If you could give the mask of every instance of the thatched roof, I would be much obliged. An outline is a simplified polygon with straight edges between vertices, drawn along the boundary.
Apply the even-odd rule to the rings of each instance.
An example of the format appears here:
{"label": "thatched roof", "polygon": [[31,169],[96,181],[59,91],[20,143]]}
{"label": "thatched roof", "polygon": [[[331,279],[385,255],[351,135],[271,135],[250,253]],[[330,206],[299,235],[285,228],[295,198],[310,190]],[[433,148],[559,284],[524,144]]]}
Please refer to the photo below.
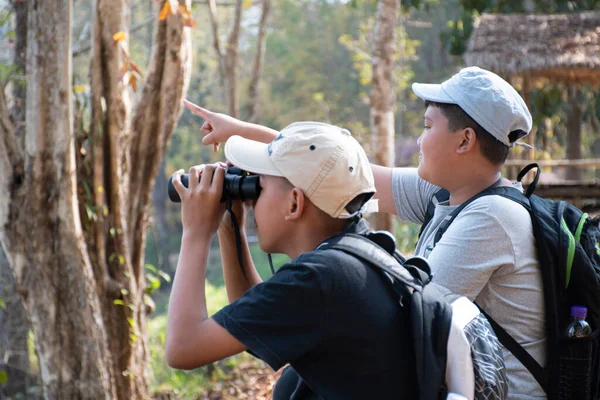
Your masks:
{"label": "thatched roof", "polygon": [[598,84],[600,80],[600,12],[584,12],[578,13],[544,15],[528,14],[483,14],[476,22],[465,58],[467,65],[474,65],[494,71],[503,76],[529,76],[533,78],[549,78],[554,81],[587,82]]}

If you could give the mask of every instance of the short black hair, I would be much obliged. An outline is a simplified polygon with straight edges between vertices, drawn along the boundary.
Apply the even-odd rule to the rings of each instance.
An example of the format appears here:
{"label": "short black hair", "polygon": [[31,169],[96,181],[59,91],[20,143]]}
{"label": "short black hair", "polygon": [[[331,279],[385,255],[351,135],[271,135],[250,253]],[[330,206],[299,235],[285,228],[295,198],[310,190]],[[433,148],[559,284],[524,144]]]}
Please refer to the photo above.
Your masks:
{"label": "short black hair", "polygon": [[496,165],[501,165],[506,161],[510,148],[498,140],[474,120],[459,106],[455,104],[433,102],[431,101],[425,101],[426,108],[430,106],[439,108],[442,113],[448,120],[448,128],[452,133],[460,129],[471,128],[473,129],[480,144],[481,150],[485,158]]}

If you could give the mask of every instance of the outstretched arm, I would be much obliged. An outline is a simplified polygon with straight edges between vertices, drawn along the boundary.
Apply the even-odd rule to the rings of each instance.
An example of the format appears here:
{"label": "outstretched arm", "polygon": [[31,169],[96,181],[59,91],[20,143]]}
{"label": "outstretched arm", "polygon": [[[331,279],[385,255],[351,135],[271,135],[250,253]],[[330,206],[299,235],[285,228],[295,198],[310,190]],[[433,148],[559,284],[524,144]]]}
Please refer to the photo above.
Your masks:
{"label": "outstretched arm", "polygon": [[[242,136],[248,139],[266,143],[272,142],[278,134],[278,131],[264,126],[248,123],[229,116],[225,114],[216,113],[194,104],[184,99],[184,104],[191,112],[205,120],[201,128],[202,133],[205,135],[201,143],[207,145],[213,145],[216,152],[220,143],[224,143],[228,138],[234,135]],[[392,214],[397,214],[394,202],[392,188],[392,168],[379,166],[372,164],[373,171],[377,193],[375,197],[379,199],[379,211]]]}
{"label": "outstretched arm", "polygon": [[191,112],[205,120],[201,128],[202,132],[205,136],[201,142],[205,145],[212,145],[216,151],[220,143],[225,143],[228,138],[234,135],[242,136],[248,139],[264,143],[268,143],[275,139],[279,132],[273,129],[263,126],[242,121],[224,114],[213,112],[192,103],[187,100],[183,100],[184,104]]}

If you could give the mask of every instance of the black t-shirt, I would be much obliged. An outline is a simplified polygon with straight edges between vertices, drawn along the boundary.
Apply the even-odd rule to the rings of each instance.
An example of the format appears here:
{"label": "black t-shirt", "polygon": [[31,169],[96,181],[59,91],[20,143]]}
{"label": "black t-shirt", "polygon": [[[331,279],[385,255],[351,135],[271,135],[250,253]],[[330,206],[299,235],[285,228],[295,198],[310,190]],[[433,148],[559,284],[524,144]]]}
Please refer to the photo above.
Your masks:
{"label": "black t-shirt", "polygon": [[[409,399],[417,397],[414,351],[411,342],[408,312],[401,308],[391,287],[377,271],[352,256],[337,250],[318,250],[301,255],[280,268],[272,278],[248,290],[243,296],[214,315],[213,319],[276,371],[289,362],[301,377],[304,384],[323,399]],[[291,395],[293,399],[313,398],[302,388]]]}

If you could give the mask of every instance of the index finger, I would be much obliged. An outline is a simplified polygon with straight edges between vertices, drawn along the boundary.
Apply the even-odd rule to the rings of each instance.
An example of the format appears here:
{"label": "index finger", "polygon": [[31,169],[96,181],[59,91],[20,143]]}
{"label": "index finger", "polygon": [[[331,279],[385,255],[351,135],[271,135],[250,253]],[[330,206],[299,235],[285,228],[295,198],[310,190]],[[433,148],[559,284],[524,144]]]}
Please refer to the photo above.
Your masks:
{"label": "index finger", "polygon": [[211,113],[210,111],[203,108],[191,102],[186,99],[183,99],[183,102],[187,109],[188,108],[193,114],[197,115],[206,120],[210,117]]}

